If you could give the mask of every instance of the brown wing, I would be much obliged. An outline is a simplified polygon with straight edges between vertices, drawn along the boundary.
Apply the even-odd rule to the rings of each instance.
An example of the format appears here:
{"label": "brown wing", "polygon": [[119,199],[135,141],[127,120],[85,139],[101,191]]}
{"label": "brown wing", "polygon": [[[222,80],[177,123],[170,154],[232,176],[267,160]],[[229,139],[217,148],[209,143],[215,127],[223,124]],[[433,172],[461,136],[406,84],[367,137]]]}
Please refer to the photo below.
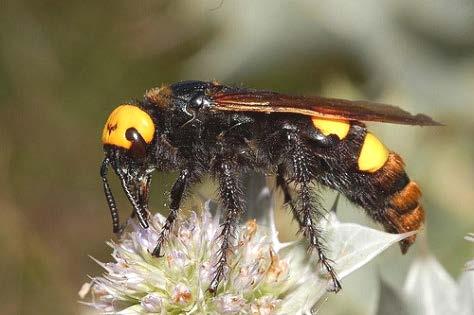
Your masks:
{"label": "brown wing", "polygon": [[412,125],[427,126],[442,125],[426,115],[422,114],[413,115],[395,106],[367,101],[352,101],[340,99],[317,97],[310,97],[290,96],[273,92],[265,91],[242,90],[220,91],[211,96],[213,103],[214,109],[225,111],[258,112],[267,113],[289,113],[298,114],[329,119],[344,120],[370,121]]}

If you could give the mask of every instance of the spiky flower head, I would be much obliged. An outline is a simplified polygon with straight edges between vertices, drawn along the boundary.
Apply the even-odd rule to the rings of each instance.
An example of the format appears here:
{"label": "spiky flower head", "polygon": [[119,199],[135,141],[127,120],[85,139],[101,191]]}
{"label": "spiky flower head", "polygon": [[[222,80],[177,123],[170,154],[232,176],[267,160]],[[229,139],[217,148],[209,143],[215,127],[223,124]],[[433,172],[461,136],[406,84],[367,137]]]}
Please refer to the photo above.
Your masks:
{"label": "spiky flower head", "polygon": [[[104,263],[98,262],[105,270],[104,275],[92,278],[91,282],[84,285],[80,293],[82,299],[89,293],[91,301],[86,303],[107,314],[307,314],[330,287],[330,278],[318,264],[316,257],[307,254],[303,241],[282,244],[278,240],[271,209],[267,211],[270,215],[262,225],[253,220],[248,221],[237,229],[225,276],[215,294],[208,293],[208,288],[213,276],[219,251],[219,237],[221,230],[218,214],[212,216],[207,202],[200,214],[193,212],[187,217],[179,217],[166,244],[164,257],[156,258],[150,254],[157,242],[160,229],[166,219],[158,213],[151,218],[150,228],[142,229],[139,225],[132,223],[132,231],[128,233],[118,242],[107,242],[113,250],[112,256],[115,262]],[[390,245],[412,234],[393,235],[353,224],[341,224],[332,212],[322,224],[329,255],[341,279],[370,260]]]}

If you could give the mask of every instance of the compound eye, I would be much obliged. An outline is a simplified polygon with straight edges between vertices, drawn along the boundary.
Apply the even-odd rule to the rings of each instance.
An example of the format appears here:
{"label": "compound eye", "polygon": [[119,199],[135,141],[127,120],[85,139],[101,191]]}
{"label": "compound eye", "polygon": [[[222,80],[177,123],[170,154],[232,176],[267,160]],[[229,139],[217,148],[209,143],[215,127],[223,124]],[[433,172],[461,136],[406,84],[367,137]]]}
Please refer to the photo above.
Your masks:
{"label": "compound eye", "polygon": [[134,128],[133,127],[127,129],[125,135],[127,140],[128,140],[132,143],[130,148],[129,151],[132,155],[133,156],[137,158],[142,158],[145,156],[146,152],[146,145],[147,145],[145,141],[138,131]]}

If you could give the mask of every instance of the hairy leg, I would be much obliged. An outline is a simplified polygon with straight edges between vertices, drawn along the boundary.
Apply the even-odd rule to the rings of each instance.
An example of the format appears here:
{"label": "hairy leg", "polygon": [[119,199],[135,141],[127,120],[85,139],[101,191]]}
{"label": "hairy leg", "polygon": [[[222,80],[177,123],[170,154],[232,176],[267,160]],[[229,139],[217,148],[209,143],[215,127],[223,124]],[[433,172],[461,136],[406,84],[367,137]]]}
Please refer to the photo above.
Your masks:
{"label": "hairy leg", "polygon": [[220,198],[226,210],[225,216],[222,225],[222,230],[220,236],[220,250],[218,259],[216,265],[216,269],[212,280],[210,284],[209,291],[214,294],[217,290],[218,286],[224,275],[228,257],[231,253],[232,239],[241,214],[244,208],[243,195],[241,185],[241,179],[236,168],[232,167],[232,162],[229,163],[224,160],[217,168],[216,173],[219,183],[219,190]]}
{"label": "hairy leg", "polygon": [[193,176],[192,172],[188,169],[184,169],[180,174],[178,178],[174,184],[171,190],[171,195],[170,212],[161,230],[157,244],[153,250],[152,255],[158,257],[162,257],[163,255],[162,251],[163,245],[167,238],[171,230],[173,224],[178,214],[180,205],[186,188],[190,184],[190,180]]}
{"label": "hairy leg", "polygon": [[[284,173],[279,174],[279,178],[280,187],[282,187],[285,195],[285,201],[289,203],[293,213],[300,226],[302,232],[309,242],[309,250],[317,250],[319,261],[327,271],[331,277],[333,284],[332,290],[337,291],[341,290],[341,285],[331,264],[331,260],[326,256],[324,246],[321,240],[321,233],[316,224],[318,219],[322,218],[322,210],[318,209],[316,197],[316,193],[311,186],[314,176],[315,170],[312,153],[306,146],[304,141],[300,137],[297,130],[287,132],[287,138],[289,147],[287,160],[288,168],[292,171],[285,177]],[[295,182],[297,193],[297,203],[293,202],[289,193],[287,182]]]}
{"label": "hairy leg", "polygon": [[292,212],[294,218],[298,223],[301,228],[302,223],[302,219],[301,219],[295,203],[291,195],[290,188],[286,178],[286,173],[283,165],[279,165],[278,167],[276,179],[276,186],[282,190],[284,199],[284,204],[289,206]]}

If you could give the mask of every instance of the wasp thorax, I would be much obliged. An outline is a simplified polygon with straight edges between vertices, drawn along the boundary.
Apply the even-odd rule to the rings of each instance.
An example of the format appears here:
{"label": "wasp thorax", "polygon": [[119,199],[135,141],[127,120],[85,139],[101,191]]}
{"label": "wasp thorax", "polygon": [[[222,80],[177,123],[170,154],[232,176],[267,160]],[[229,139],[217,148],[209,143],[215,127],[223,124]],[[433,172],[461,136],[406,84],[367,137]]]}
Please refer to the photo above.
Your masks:
{"label": "wasp thorax", "polygon": [[105,124],[102,135],[102,141],[104,145],[111,145],[127,149],[129,149],[136,143],[140,142],[148,144],[152,142],[155,130],[155,127],[152,119],[147,113],[138,107],[133,105],[120,105],[109,116]]}

